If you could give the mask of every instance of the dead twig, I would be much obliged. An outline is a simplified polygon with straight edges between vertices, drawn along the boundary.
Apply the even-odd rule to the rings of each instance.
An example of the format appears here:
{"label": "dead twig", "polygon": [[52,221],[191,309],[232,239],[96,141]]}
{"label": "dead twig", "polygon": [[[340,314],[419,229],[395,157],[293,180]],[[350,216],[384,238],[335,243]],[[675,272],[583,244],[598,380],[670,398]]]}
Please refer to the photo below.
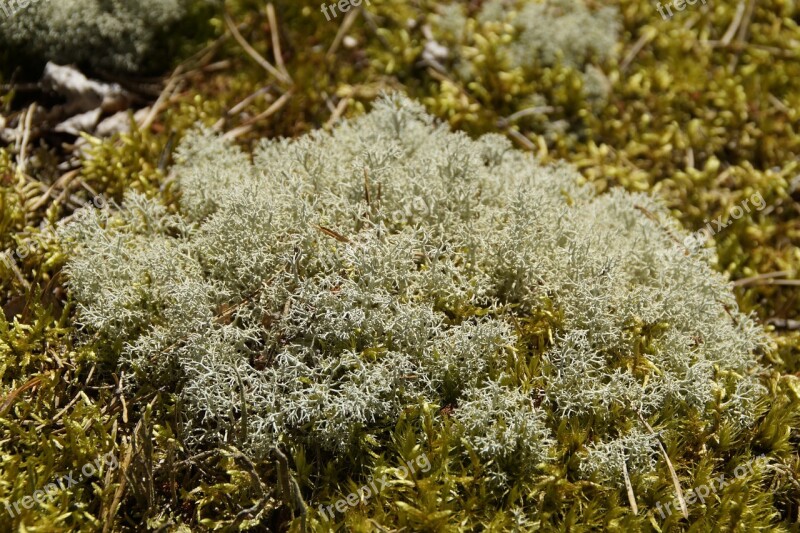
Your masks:
{"label": "dead twig", "polygon": [[74,406],[81,397],[85,397],[84,391],[80,391],[70,402],[51,419],[51,422],[55,423],[60,418],[73,406]]}
{"label": "dead twig", "polygon": [[244,463],[251,477],[253,483],[257,489],[261,498],[266,498],[267,496],[264,483],[262,481],[252,460],[233,446],[231,446],[234,456],[234,458],[239,459]]}
{"label": "dead twig", "polygon": [[292,80],[285,66],[282,55],[282,51],[280,43],[279,33],[276,15],[274,6],[271,2],[267,4],[267,15],[271,32],[273,51],[277,67],[286,77],[291,83]]}
{"label": "dead twig", "polygon": [[656,37],[657,33],[655,29],[650,28],[649,31],[645,31],[631,48],[621,63],[619,68],[621,73],[625,73],[632,62],[641,50],[652,40]]}
{"label": "dead twig", "polygon": [[193,456],[175,463],[175,466],[180,467],[190,465],[194,465],[195,462],[203,459],[217,455],[220,453],[220,450],[214,449],[216,450],[208,450],[197,454]]}
{"label": "dead twig", "polygon": [[[750,24],[754,11],[756,0],[749,0],[736,37],[737,43],[742,46],[746,44]],[[739,49],[733,56],[729,65],[729,69],[731,72],[735,69],[743,49]]]}
{"label": "dead twig", "polygon": [[228,13],[226,11],[224,18],[227,26],[234,38],[250,57],[253,59],[269,73],[279,81],[287,85],[292,85],[292,80],[285,75],[262,56],[246,41],[239,31]]}
{"label": "dead twig", "polygon": [[15,276],[20,283],[25,289],[26,291],[30,291],[31,287],[30,283],[26,280],[23,274],[19,268],[15,259],[12,254],[4,252],[5,257],[1,258],[0,257],[0,261],[6,263],[9,268],[14,272]]}
{"label": "dead twig", "polygon": [[750,23],[753,15],[756,2],[756,0],[749,0],[742,23],[739,28],[737,36],[737,42],[743,43],[746,41]]}
{"label": "dead twig", "polygon": [[732,22],[723,36],[720,42],[723,46],[728,46],[736,33],[743,18],[745,10],[745,3],[741,0],[737,6]]}
{"label": "dead twig", "polygon": [[124,423],[127,424],[128,422],[128,416],[127,405],[124,394],[123,386],[124,376],[124,371],[120,375],[119,383],[117,389],[117,393],[120,399],[123,411],[122,412],[122,418]]}
{"label": "dead twig", "polygon": [[622,465],[623,471],[623,475],[625,483],[627,495],[632,511],[634,515],[638,515],[638,508],[629,475],[624,457],[623,456]]}
{"label": "dead twig", "polygon": [[212,129],[216,131],[221,131],[227,119],[242,112],[245,108],[251,104],[255,99],[268,93],[271,87],[262,87],[242,100],[226,111],[220,119],[213,125]]}
{"label": "dead twig", "polygon": [[229,531],[237,531],[239,524],[246,519],[257,516],[266,506],[270,499],[264,484],[259,476],[255,465],[250,458],[230,444],[228,448],[233,458],[242,462],[245,466],[250,476],[252,483],[258,491],[259,499],[253,506],[241,510],[236,516],[233,523],[226,529]]}
{"label": "dead twig", "polygon": [[115,491],[110,508],[104,508],[101,514],[101,519],[104,524],[103,533],[108,533],[113,525],[113,518],[121,501],[123,495],[127,484],[127,472],[130,466],[133,456],[133,446],[131,441],[129,441],[125,456],[120,466],[119,473],[119,483]]}
{"label": "dead twig", "polygon": [[[670,472],[673,484],[675,488],[684,518],[688,519],[688,511],[679,480],[676,472],[668,455],[659,438],[657,438],[656,441],[663,457],[664,458]],[[641,413],[637,413],[640,419],[650,433],[651,435],[658,436],[650,425],[644,418]]]}
{"label": "dead twig", "polygon": [[238,127],[224,134],[223,137],[227,139],[235,139],[248,132],[252,129],[252,125],[271,116],[280,110],[289,100],[293,94],[293,90],[290,89],[271,105],[268,109],[244,122]]}
{"label": "dead twig", "polygon": [[352,242],[348,238],[340,234],[335,231],[320,225],[316,227],[322,231],[322,232],[340,242],[347,243]]}
{"label": "dead twig", "polygon": [[151,108],[147,115],[139,125],[139,128],[145,130],[151,126],[164,104],[175,92],[181,80],[180,76],[183,68],[180,64],[171,75],[164,89],[160,94],[158,98]]}
{"label": "dead twig", "polygon": [[45,194],[29,208],[33,211],[38,211],[52,196],[56,188],[61,187],[63,190],[61,194],[55,197],[55,200],[62,198],[68,189],[68,186],[71,181],[80,174],[80,169],[75,169],[64,174],[57,179],[48,189]]}
{"label": "dead twig", "polygon": [[783,329],[792,331],[796,331],[800,330],[800,321],[796,320],[775,318],[767,319],[767,324],[772,325],[779,329]]}
{"label": "dead twig", "polygon": [[325,56],[329,58],[334,55],[347,33],[350,29],[361,11],[361,9],[357,9],[347,13],[343,21],[331,46]]}
{"label": "dead twig", "polygon": [[30,141],[30,137],[33,115],[36,109],[36,104],[34,101],[30,106],[26,112],[24,121],[20,122],[24,124],[21,137],[21,144],[19,150],[17,162],[17,167],[20,172],[26,173],[27,159],[27,148]]}
{"label": "dead twig", "polygon": [[536,151],[537,146],[526,137],[516,130],[510,127],[506,128],[506,129],[506,134],[510,136],[515,140],[522,145],[527,149],[532,151]]}
{"label": "dead twig", "polygon": [[746,49],[761,50],[782,58],[789,59],[798,59],[798,53],[793,49],[785,49],[772,46],[750,43],[734,41],[727,46],[723,46],[720,40],[706,40],[704,41],[700,41],[701,44],[714,48],[725,48],[740,53]]}
{"label": "dead twig", "polygon": [[774,279],[769,280],[765,280],[757,285],[768,285],[789,286],[800,286],[800,280],[794,279],[784,280]]}
{"label": "dead twig", "polygon": [[284,453],[277,447],[273,446],[270,451],[275,458],[278,464],[278,474],[281,496],[287,506],[291,509],[293,516],[296,510],[300,514],[301,520],[301,531],[305,533],[306,529],[307,505],[303,499],[300,489],[296,481],[290,474],[289,469],[288,459]]}
{"label": "dead twig", "polygon": [[788,276],[792,273],[789,271],[780,271],[774,272],[761,274],[741,279],[734,282],[733,281],[733,285],[738,287],[745,286],[752,284],[759,284],[758,282],[765,280],[784,277]]}
{"label": "dead twig", "polygon": [[785,104],[779,99],[772,94],[768,92],[768,100],[780,111],[786,114],[790,114],[792,110]]}
{"label": "dead twig", "polygon": [[366,22],[373,34],[384,47],[384,48],[388,50],[392,50],[392,46],[383,34],[379,30],[379,26],[372,14],[368,10],[364,9],[363,11],[364,17]]}
{"label": "dead twig", "polygon": [[25,384],[11,392],[0,404],[0,416],[2,416],[10,407],[19,396],[21,394],[25,391],[33,388],[40,384],[47,376],[40,375],[32,378],[25,383]]}
{"label": "dead twig", "polygon": [[509,116],[504,118],[503,120],[508,123],[514,122],[522,118],[527,116],[545,114],[550,113],[555,111],[555,108],[552,106],[535,106],[518,111]]}
{"label": "dead twig", "polygon": [[344,112],[347,106],[352,99],[351,97],[346,97],[341,99],[338,103],[331,116],[324,126],[325,129],[330,129],[339,119]]}

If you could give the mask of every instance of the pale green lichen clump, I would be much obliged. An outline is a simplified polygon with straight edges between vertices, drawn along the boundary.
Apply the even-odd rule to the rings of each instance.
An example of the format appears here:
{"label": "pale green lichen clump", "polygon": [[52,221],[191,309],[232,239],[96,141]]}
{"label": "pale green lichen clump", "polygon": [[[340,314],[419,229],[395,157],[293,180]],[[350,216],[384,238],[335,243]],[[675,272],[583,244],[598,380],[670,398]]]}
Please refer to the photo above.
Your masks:
{"label": "pale green lichen clump", "polygon": [[560,61],[569,66],[580,68],[591,62],[604,62],[614,57],[621,24],[617,8],[607,7],[591,10],[587,7],[587,3],[580,0],[549,0],[540,3],[534,2],[526,3],[520,12],[519,17],[514,21],[519,37],[512,47],[513,61],[515,65],[525,67],[537,63],[547,66],[553,65]]}
{"label": "pale green lichen clump", "polygon": [[[591,10],[584,0],[547,0],[539,2],[522,2],[514,0],[492,0],[483,4],[475,19],[478,24],[506,32],[508,36],[501,54],[509,59],[512,67],[553,66],[559,61],[565,65],[580,68],[593,61],[602,62],[614,57],[619,32],[621,27],[618,10],[609,6]],[[434,19],[437,29],[453,42],[465,39],[469,33],[467,26],[472,23],[466,16],[464,6],[458,3],[442,6],[440,15]]]}
{"label": "pale green lichen clump", "polygon": [[542,75],[537,69],[559,65],[580,71],[583,79],[583,94],[591,99],[605,99],[610,85],[603,73],[596,65],[603,65],[616,56],[618,36],[621,28],[620,15],[617,8],[609,7],[590,9],[584,0],[547,0],[540,2],[521,2],[513,0],[492,0],[482,5],[474,20],[467,18],[464,6],[458,3],[445,5],[434,19],[434,27],[448,48],[448,52],[456,62],[455,68],[467,82],[472,81],[482,74],[473,65],[475,57],[487,37],[476,38],[476,30],[498,37],[497,48],[491,53],[495,56],[493,62],[508,70],[521,69],[527,78],[533,74]]}
{"label": "pale green lichen clump", "polygon": [[134,72],[143,67],[165,44],[159,40],[166,37],[172,27],[188,15],[191,9],[199,4],[214,4],[218,0],[203,0],[193,3],[188,0],[142,0],[135,2],[127,0],[32,0],[9,16],[0,16],[0,46],[62,64],[76,63],[117,72]]}
{"label": "pale green lichen clump", "polygon": [[[594,444],[585,452],[582,470],[618,480],[623,460],[631,474],[652,469],[658,448],[639,420],[662,410],[712,423],[718,410],[734,425],[751,424],[754,402],[762,391],[753,375],[764,338],[752,320],[739,312],[725,279],[711,269],[708,252],[683,249],[684,232],[651,197],[616,191],[596,197],[567,166],[543,167],[496,134],[473,140],[434,122],[418,105],[398,96],[381,99],[369,114],[342,124],[331,133],[318,131],[295,140],[264,140],[253,158],[204,131],[183,144],[173,176],[183,193],[178,215],[157,202],[131,193],[122,210],[86,212],[63,231],[75,247],[67,271],[83,327],[116,345],[123,367],[134,370],[139,384],[174,386],[194,409],[194,441],[231,441],[256,453],[277,442],[314,443],[341,455],[363,435],[395,423],[404,409],[424,401],[451,407],[465,451],[475,451],[501,483],[508,475],[523,475],[550,459],[554,430],[563,419],[592,420]],[[528,326],[548,319],[554,333],[535,346]]]}

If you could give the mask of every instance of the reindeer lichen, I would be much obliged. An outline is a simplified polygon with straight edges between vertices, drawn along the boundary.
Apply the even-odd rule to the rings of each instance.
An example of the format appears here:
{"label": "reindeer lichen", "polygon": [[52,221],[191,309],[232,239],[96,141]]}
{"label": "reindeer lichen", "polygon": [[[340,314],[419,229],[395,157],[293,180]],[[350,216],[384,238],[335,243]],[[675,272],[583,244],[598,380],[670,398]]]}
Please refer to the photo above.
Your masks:
{"label": "reindeer lichen", "polygon": [[87,64],[93,67],[118,72],[134,72],[150,65],[159,49],[163,49],[171,31],[194,10],[217,3],[217,0],[203,0],[196,2],[185,0],[145,0],[134,2],[123,0],[64,0],[60,1],[32,0],[9,16],[0,17],[0,45],[21,54],[64,64],[71,63]]}
{"label": "reindeer lichen", "polygon": [[[422,402],[452,407],[465,449],[491,464],[490,473],[502,482],[507,475],[527,475],[534,466],[546,462],[560,420],[593,420],[593,445],[584,459],[586,473],[600,470],[610,454],[625,461],[632,474],[652,467],[654,448],[629,450],[625,442],[649,442],[639,418],[667,411],[713,423],[721,412],[733,425],[751,424],[754,401],[763,390],[755,378],[757,354],[766,340],[751,318],[740,313],[726,280],[712,269],[710,252],[683,248],[684,231],[652,197],[615,190],[597,197],[567,165],[543,166],[496,134],[473,140],[434,121],[420,106],[398,96],[381,99],[369,114],[340,124],[330,133],[318,131],[294,140],[263,140],[252,160],[209,132],[198,131],[183,144],[173,176],[183,193],[178,213],[140,195],[130,193],[122,210],[86,212],[63,230],[76,247],[66,270],[83,326],[118,346],[121,366],[134,369],[139,385],[174,386],[194,409],[193,441],[228,442],[262,454],[278,441],[313,443],[341,455],[363,436],[395,423],[403,411]],[[544,349],[529,346],[524,323],[545,309],[557,310]],[[530,366],[538,369],[532,376],[518,370]]]}

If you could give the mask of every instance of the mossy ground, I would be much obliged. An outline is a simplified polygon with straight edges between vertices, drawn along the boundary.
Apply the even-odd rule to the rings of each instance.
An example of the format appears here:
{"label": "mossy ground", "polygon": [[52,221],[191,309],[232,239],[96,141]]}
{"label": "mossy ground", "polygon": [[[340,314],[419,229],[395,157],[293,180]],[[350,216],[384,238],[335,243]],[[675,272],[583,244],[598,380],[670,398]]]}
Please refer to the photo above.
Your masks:
{"label": "mossy ground", "polygon": [[[800,408],[798,306],[798,239],[800,67],[800,12],[794,3],[776,0],[743,3],[745,10],[737,27],[736,3],[699,3],[665,22],[648,0],[619,0],[623,24],[619,59],[602,66],[612,87],[607,103],[596,109],[575,94],[580,81],[573,70],[558,66],[531,72],[504,72],[492,54],[505,29],[474,24],[470,53],[482,74],[469,82],[420,64],[426,20],[441,7],[433,1],[374,0],[368,11],[327,22],[315,2],[275,1],[276,28],[261,2],[238,1],[226,6],[241,36],[274,65],[276,39],[291,82],[271,77],[237,42],[221,14],[210,22],[217,36],[181,65],[151,126],[105,140],[95,140],[67,179],[55,164],[65,157],[59,145],[37,141],[26,172],[19,168],[15,147],[0,149],[0,242],[5,250],[32,249],[11,270],[0,264],[4,319],[0,324],[0,447],[0,503],[13,502],[107,452],[115,452],[121,467],[61,492],[53,503],[27,510],[11,521],[0,507],[0,530],[61,531],[73,530],[206,529],[300,530],[299,506],[280,491],[281,461],[266,460],[253,464],[233,449],[191,455],[182,442],[184,407],[169,390],[147,390],[136,396],[123,395],[113,351],[83,339],[72,324],[72,309],[59,272],[67,254],[44,229],[96,194],[118,200],[129,187],[172,200],[177,193],[168,178],[172,149],[195,121],[219,128],[247,147],[263,136],[292,136],[332,124],[334,118],[362,113],[382,90],[400,90],[423,101],[433,113],[472,134],[501,131],[545,160],[565,157],[602,191],[613,185],[659,193],[689,229],[696,230],[758,191],[768,207],[743,217],[715,236],[720,268],[739,282],[736,289],[742,309],[755,312],[772,331],[776,346],[763,357],[771,370],[763,382],[769,389],[754,428],[740,433],[721,423],[711,427],[665,414],[648,422],[663,435],[664,448],[685,491],[722,474],[732,481],[735,467],[765,453],[770,461],[715,493],[705,504],[688,505],[689,520],[674,512],[665,521],[654,508],[676,497],[668,464],[662,460],[654,477],[630,480],[640,512],[633,514],[625,488],[578,480],[575,460],[591,432],[592,420],[553,429],[558,441],[557,460],[535,480],[516,483],[503,495],[490,492],[478,458],[468,462],[454,452],[449,406],[421,405],[395,425],[368,437],[348,461],[334,462],[314,450],[288,449],[290,472],[308,505],[307,528],[324,532],[332,526],[318,517],[317,505],[330,505],[371,479],[388,474],[392,481],[380,495],[335,518],[338,530],[593,530],[798,530],[800,519]],[[558,322],[546,316],[519,325],[527,366],[508,368],[520,382],[530,382]],[[403,481],[395,467],[423,450],[433,467],[412,482]],[[554,115],[509,122],[506,118],[527,107],[532,94],[544,95]],[[5,116],[13,121],[34,96],[11,92],[2,101]],[[567,121],[563,135],[552,135],[546,124],[557,119]],[[346,40],[336,38],[343,24],[353,22]],[[481,1],[468,4],[472,16]]]}

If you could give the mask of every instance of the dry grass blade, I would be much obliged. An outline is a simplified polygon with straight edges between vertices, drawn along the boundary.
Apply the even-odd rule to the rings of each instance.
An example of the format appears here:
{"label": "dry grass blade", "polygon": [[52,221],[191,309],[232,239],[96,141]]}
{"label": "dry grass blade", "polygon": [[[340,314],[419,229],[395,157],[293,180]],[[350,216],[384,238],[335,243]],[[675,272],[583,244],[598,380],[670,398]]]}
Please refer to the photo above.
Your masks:
{"label": "dry grass blade", "polygon": [[224,17],[226,24],[234,38],[251,58],[252,58],[279,81],[288,85],[292,85],[292,80],[290,79],[270,63],[253,48],[243,37],[228,13],[225,13]]}
{"label": "dry grass blade", "polygon": [[21,137],[21,144],[19,150],[18,162],[17,163],[18,170],[24,174],[26,172],[27,158],[27,148],[30,141],[30,137],[33,115],[36,109],[36,103],[32,103],[25,114],[25,118],[23,122],[24,126]]}
{"label": "dry grass blade", "polygon": [[526,137],[516,130],[510,127],[506,129],[506,134],[510,136],[525,148],[532,151],[537,151],[537,146]]}
{"label": "dry grass blade", "polygon": [[632,511],[634,515],[638,515],[638,508],[630,479],[624,457],[622,463],[623,471],[623,475],[624,479],[628,498]]}
{"label": "dry grass blade", "polygon": [[119,484],[116,489],[110,507],[104,508],[101,514],[102,521],[104,522],[103,533],[108,533],[113,525],[113,518],[116,513],[126,487],[127,481],[127,472],[130,466],[133,456],[133,445],[130,441],[125,456],[120,466],[119,477]]}
{"label": "dry grass blade", "polygon": [[510,115],[504,119],[507,123],[512,123],[524,117],[528,116],[544,114],[551,113],[557,110],[552,106],[536,106],[523,109],[514,113]]}
{"label": "dry grass blade", "polygon": [[735,281],[733,285],[738,287],[745,286],[753,284],[760,284],[761,281],[767,280],[789,276],[792,273],[789,271],[779,271],[770,273],[760,274]]}
{"label": "dry grass blade", "polygon": [[270,28],[273,51],[277,67],[286,77],[291,82],[291,77],[286,68],[283,60],[276,14],[273,3],[269,3],[267,6],[267,14]]}
{"label": "dry grass blade", "polygon": [[324,126],[325,129],[329,129],[339,120],[346,109],[348,104],[353,99],[350,97],[346,97],[341,99],[338,103],[331,116]]}
{"label": "dry grass blade", "polygon": [[737,6],[735,14],[733,19],[731,23],[726,32],[720,41],[723,46],[728,46],[732,40],[738,29],[743,17],[745,9],[745,2],[739,2]]}
{"label": "dry grass blade", "polygon": [[7,252],[3,252],[3,256],[0,256],[0,261],[5,262],[8,267],[12,270],[19,283],[24,287],[26,291],[30,291],[31,285],[27,280],[17,264],[17,263],[13,256]]}
{"label": "dry grass blade", "polygon": [[630,50],[621,63],[619,68],[621,73],[626,72],[632,62],[639,53],[644,47],[647,44],[656,37],[657,31],[653,28],[647,28]]}
{"label": "dry grass blade", "polygon": [[335,54],[342,41],[354,23],[361,10],[359,8],[358,10],[350,11],[345,17],[330,48],[325,56],[330,57]]}
{"label": "dry grass blade", "polygon": [[[657,438],[656,441],[668,467],[678,498],[683,516],[688,520],[688,512],[686,504],[680,484],[677,474],[666,451],[661,443],[660,439]],[[652,435],[657,435],[653,429],[639,412],[639,417],[647,429]]]}
{"label": "dry grass blade", "polygon": [[[746,45],[750,23],[754,12],[756,0],[749,0],[736,36],[736,40],[737,44],[743,47]],[[729,65],[729,70],[733,72],[743,51],[739,48],[733,56]]]}
{"label": "dry grass blade", "polygon": [[53,417],[51,421],[54,422],[58,421],[69,409],[75,405],[81,396],[82,390],[62,409]]}
{"label": "dry grass blade", "polygon": [[225,112],[221,118],[213,125],[212,129],[216,131],[221,131],[229,118],[240,113],[255,100],[259,97],[268,94],[270,87],[268,86],[259,88],[258,90],[249,95],[227,110]]}
{"label": "dry grass blade", "polygon": [[793,279],[789,280],[778,280],[773,279],[769,280],[765,280],[758,285],[769,285],[790,286],[800,286],[800,280]]}
{"label": "dry grass blade", "polygon": [[18,397],[24,392],[39,385],[46,376],[37,376],[27,381],[25,384],[13,391],[6,397],[0,405],[0,416],[6,413],[6,412]]}
{"label": "dry grass blade", "polygon": [[[55,189],[59,187],[63,188],[65,192],[69,184],[72,180],[80,174],[80,170],[75,169],[64,174],[52,184],[44,195],[31,206],[31,211],[38,211],[51,197]],[[61,198],[64,193],[55,198]]]}
{"label": "dry grass blade", "polygon": [[767,324],[772,325],[779,329],[783,329],[793,331],[800,331],[800,321],[796,320],[776,318],[772,318],[767,320]]}
{"label": "dry grass blade", "polygon": [[178,87],[182,70],[182,66],[178,66],[173,73],[164,89],[160,94],[157,100],[153,105],[147,115],[139,125],[140,129],[145,130],[149,128],[166,102],[174,93]]}
{"label": "dry grass blade", "polygon": [[248,132],[251,130],[254,124],[271,116],[280,110],[289,100],[293,94],[293,90],[289,90],[277,100],[265,111],[247,120],[240,126],[224,134],[223,138],[230,139],[235,139]]}

